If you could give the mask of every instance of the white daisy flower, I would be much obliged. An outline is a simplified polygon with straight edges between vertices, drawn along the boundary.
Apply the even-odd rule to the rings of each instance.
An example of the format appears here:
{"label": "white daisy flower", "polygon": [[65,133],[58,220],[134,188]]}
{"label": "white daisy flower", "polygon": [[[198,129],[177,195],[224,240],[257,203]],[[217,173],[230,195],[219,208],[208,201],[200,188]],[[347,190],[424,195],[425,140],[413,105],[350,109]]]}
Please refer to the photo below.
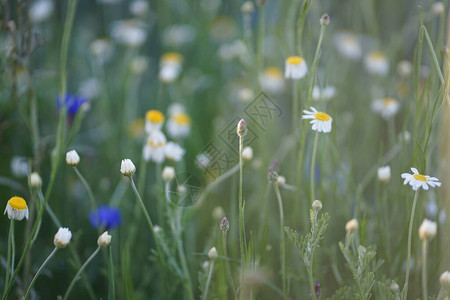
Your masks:
{"label": "white daisy flower", "polygon": [[168,160],[173,161],[180,161],[185,153],[185,150],[180,146],[176,143],[172,142],[168,142],[165,146],[164,149],[165,155]]}
{"label": "white daisy flower", "polygon": [[296,79],[300,79],[304,77],[307,73],[308,70],[306,62],[302,57],[296,56],[291,56],[286,59],[285,64],[285,78]]}
{"label": "white daisy flower", "polygon": [[121,161],[121,165],[120,172],[125,176],[130,176],[134,174],[136,172],[136,168],[132,161],[129,159],[125,159]]}
{"label": "white daisy flower", "polygon": [[79,164],[80,160],[80,158],[76,150],[72,150],[66,153],[66,163],[70,166],[77,166]]}
{"label": "white daisy flower", "polygon": [[67,228],[60,227],[54,237],[54,244],[56,247],[61,249],[67,247],[68,243],[69,244],[72,237],[72,235],[71,231]]}
{"label": "white daisy flower", "polygon": [[132,20],[123,20],[114,22],[112,27],[111,36],[117,43],[122,44],[128,47],[135,48],[139,47],[143,45],[147,38],[147,29],[145,24],[139,21],[131,19]]}
{"label": "white daisy flower", "polygon": [[39,0],[32,3],[28,12],[30,21],[33,23],[40,23],[45,21],[50,18],[51,14],[53,13],[54,9],[53,1],[49,0]]}
{"label": "white daisy flower", "polygon": [[15,197],[10,198],[5,209],[4,214],[8,213],[8,218],[20,221],[24,218],[28,219],[29,217],[29,212],[26,201],[21,197],[13,196]]}
{"label": "white daisy flower", "polygon": [[161,58],[160,63],[160,67],[159,78],[161,82],[169,84],[175,81],[179,76],[181,72],[182,68],[183,56],[178,53],[174,52],[170,52],[164,54]]}
{"label": "white daisy flower", "polygon": [[114,53],[114,48],[110,40],[105,38],[100,38],[91,42],[90,46],[89,44],[89,49],[91,53],[94,58],[99,64],[103,64],[107,62],[113,57]]}
{"label": "white daisy flower", "polygon": [[396,115],[399,110],[400,106],[400,105],[399,101],[394,98],[388,97],[389,98],[378,99],[372,102],[372,110],[381,115],[382,118],[386,120]]}
{"label": "white daisy flower", "polygon": [[348,32],[340,32],[334,36],[334,41],[336,45],[337,51],[343,56],[349,59],[356,60],[360,59],[362,54],[362,50],[360,42],[355,34]]}
{"label": "white daisy flower", "polygon": [[332,120],[331,116],[326,113],[322,112],[318,112],[314,107],[310,107],[311,111],[303,110],[304,116],[303,114],[302,119],[312,119],[309,124],[312,124],[312,129],[319,132],[325,132],[323,133],[331,132],[332,126]]}
{"label": "white daisy flower", "polygon": [[420,174],[416,168],[411,168],[413,174],[405,173],[401,174],[401,177],[406,180],[404,180],[404,185],[408,184],[409,183],[414,191],[416,191],[421,187],[425,190],[429,190],[429,186],[434,187],[432,188],[441,186],[441,183],[440,183],[438,178],[434,177],[430,177],[429,175],[424,175]]}
{"label": "white daisy flower", "polygon": [[138,17],[145,17],[147,14],[149,10],[149,4],[147,1],[141,0],[136,0],[132,2],[131,2],[129,6],[130,13],[135,16]]}
{"label": "white daisy flower", "polygon": [[385,76],[388,74],[389,70],[389,62],[387,58],[384,53],[378,51],[374,51],[367,54],[364,59],[364,63],[365,67],[368,72],[369,73],[373,75]]}
{"label": "white daisy flower", "polygon": [[166,138],[161,131],[152,131],[149,135],[147,142],[143,149],[143,157],[145,161],[151,160],[158,164],[162,163],[165,158],[165,154]]}
{"label": "white daisy flower", "polygon": [[420,239],[425,241],[430,240],[435,237],[435,236],[437,232],[437,223],[433,221],[427,220],[429,219],[424,219],[418,230]]}
{"label": "white daisy flower", "polygon": [[260,84],[263,89],[271,93],[277,94],[283,91],[285,84],[285,83],[282,71],[278,68],[274,67],[269,67],[268,69],[267,67],[259,77]]}
{"label": "white daisy flower", "polygon": [[180,138],[184,138],[188,136],[190,131],[191,120],[189,116],[185,113],[177,113],[172,115],[169,119],[167,123],[167,131],[170,137],[176,139]]}
{"label": "white daisy flower", "polygon": [[316,100],[328,100],[332,99],[335,95],[336,94],[336,90],[334,86],[329,85],[321,89],[319,86],[314,86],[312,94],[313,99]]}
{"label": "white daisy flower", "polygon": [[164,117],[163,113],[158,110],[150,110],[146,112],[145,125],[145,130],[148,134],[154,131],[160,131],[162,127],[164,121]]}

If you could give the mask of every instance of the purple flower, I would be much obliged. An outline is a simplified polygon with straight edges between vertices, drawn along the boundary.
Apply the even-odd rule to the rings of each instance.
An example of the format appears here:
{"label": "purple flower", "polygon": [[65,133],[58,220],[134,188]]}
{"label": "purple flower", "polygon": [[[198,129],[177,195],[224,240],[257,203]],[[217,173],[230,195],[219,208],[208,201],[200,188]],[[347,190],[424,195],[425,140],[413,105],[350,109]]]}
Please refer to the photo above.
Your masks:
{"label": "purple flower", "polygon": [[67,113],[70,115],[74,116],[79,110],[83,104],[88,103],[88,101],[86,98],[80,97],[66,93],[65,97],[64,102],[61,101],[61,97],[59,95],[57,98],[57,105],[58,109],[60,109],[66,105]]}
{"label": "purple flower", "polygon": [[121,214],[119,209],[104,205],[99,207],[96,211],[89,214],[89,219],[93,227],[97,228],[101,227],[103,229],[107,230],[111,229],[120,225],[121,221]]}

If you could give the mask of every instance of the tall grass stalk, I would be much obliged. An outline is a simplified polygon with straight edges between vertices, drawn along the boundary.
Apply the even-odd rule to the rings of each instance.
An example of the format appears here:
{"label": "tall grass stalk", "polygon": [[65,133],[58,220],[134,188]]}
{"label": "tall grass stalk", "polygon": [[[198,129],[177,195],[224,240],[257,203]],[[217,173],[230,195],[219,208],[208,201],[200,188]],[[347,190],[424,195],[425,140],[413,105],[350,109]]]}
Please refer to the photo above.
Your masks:
{"label": "tall grass stalk", "polygon": [[230,266],[228,253],[227,246],[227,233],[228,232],[224,231],[222,233],[222,240],[224,255],[226,269],[228,281],[230,285],[231,290],[232,288],[233,298],[237,299],[236,298],[236,290],[232,274]]}
{"label": "tall grass stalk", "polygon": [[43,269],[51,259],[57,251],[59,247],[55,247],[40,267],[33,278],[29,286],[25,295],[22,299],[25,300],[29,297],[30,294],[35,282]]}
{"label": "tall grass stalk", "polygon": [[[10,221],[10,226],[8,238],[7,253],[6,271],[5,280],[5,287],[7,287],[9,282],[10,273],[13,272],[12,259],[12,253],[16,251],[13,250],[14,246],[14,220],[12,217]],[[6,288],[3,295],[5,298],[5,293],[7,292]]]}
{"label": "tall grass stalk", "polygon": [[244,278],[244,272],[246,264],[246,247],[245,226],[244,217],[243,194],[243,160],[242,156],[243,140],[243,135],[239,135],[239,228],[240,244],[241,262],[240,279],[241,287],[240,285],[241,293],[241,300],[243,296]]}
{"label": "tall grass stalk", "polygon": [[428,244],[428,240],[426,239],[424,239],[422,243],[422,284],[423,300],[428,300],[427,277],[427,256]]}
{"label": "tall grass stalk", "polygon": [[317,131],[316,130],[314,141],[312,153],[311,167],[310,174],[310,186],[311,204],[315,199],[315,164],[317,148],[318,140],[319,136],[319,132]]}
{"label": "tall grass stalk", "polygon": [[208,298],[209,287],[211,282],[212,275],[215,262],[214,260],[211,260],[210,266],[206,283],[204,292],[202,298],[202,300],[207,300]]}
{"label": "tall grass stalk", "polygon": [[277,182],[273,183],[278,203],[279,208],[280,226],[280,256],[281,268],[282,280],[283,294],[283,298],[286,299],[288,298],[287,286],[287,282],[286,259],[286,244],[285,239],[284,226],[285,226],[283,205],[281,195]]}
{"label": "tall grass stalk", "polygon": [[407,300],[408,287],[409,279],[410,264],[411,254],[411,246],[412,230],[414,219],[417,202],[418,197],[419,193],[418,189],[415,193],[411,213],[409,227],[408,234],[407,255],[407,261],[405,279],[403,290],[403,300]]}

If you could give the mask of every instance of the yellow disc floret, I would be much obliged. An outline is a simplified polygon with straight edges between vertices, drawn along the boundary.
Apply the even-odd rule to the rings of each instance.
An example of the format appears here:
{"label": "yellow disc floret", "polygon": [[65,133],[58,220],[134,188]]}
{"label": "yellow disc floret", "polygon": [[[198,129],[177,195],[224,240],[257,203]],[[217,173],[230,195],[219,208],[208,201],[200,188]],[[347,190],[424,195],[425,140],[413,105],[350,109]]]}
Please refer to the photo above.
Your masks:
{"label": "yellow disc floret", "polygon": [[283,74],[279,68],[274,67],[270,67],[265,69],[264,73],[268,76],[276,78],[282,78],[283,76]]}
{"label": "yellow disc floret", "polygon": [[162,123],[164,120],[164,116],[161,111],[155,110],[149,110],[146,114],[146,119],[149,121],[153,123]]}
{"label": "yellow disc floret", "polygon": [[289,64],[298,65],[302,63],[303,61],[303,59],[301,57],[297,56],[292,56],[287,58],[287,63]]}
{"label": "yellow disc floret", "polygon": [[319,120],[320,121],[328,121],[330,120],[330,116],[327,114],[323,112],[318,112],[314,114],[315,119]]}
{"label": "yellow disc floret", "polygon": [[429,180],[423,175],[419,174],[413,174],[413,177],[417,180],[421,181],[425,181],[425,182]]}
{"label": "yellow disc floret", "polygon": [[162,55],[161,59],[162,63],[180,63],[183,61],[183,57],[181,54],[174,52],[169,52]]}
{"label": "yellow disc floret", "polygon": [[14,209],[19,210],[23,210],[27,208],[27,206],[26,202],[23,198],[15,196],[16,197],[12,197],[8,202],[9,205]]}
{"label": "yellow disc floret", "polygon": [[391,104],[393,104],[397,102],[397,100],[393,98],[385,98],[384,97],[383,102],[384,107],[388,107]]}
{"label": "yellow disc floret", "polygon": [[191,119],[190,118],[187,114],[183,113],[180,113],[173,116],[174,121],[181,125],[189,125],[191,123]]}
{"label": "yellow disc floret", "polygon": [[372,52],[368,55],[374,59],[381,60],[381,59],[385,59],[385,55],[381,52],[379,51],[376,51]]}

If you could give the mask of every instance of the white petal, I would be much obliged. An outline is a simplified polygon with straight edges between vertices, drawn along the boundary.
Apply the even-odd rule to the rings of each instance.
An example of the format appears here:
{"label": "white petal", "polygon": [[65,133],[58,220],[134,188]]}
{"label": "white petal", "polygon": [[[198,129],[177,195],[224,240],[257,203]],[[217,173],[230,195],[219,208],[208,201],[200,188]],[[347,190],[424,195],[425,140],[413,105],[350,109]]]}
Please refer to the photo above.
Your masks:
{"label": "white petal", "polygon": [[412,172],[415,174],[419,174],[418,170],[415,168],[411,168]]}
{"label": "white petal", "polygon": [[413,176],[411,174],[407,173],[402,173],[401,176],[401,178],[407,178]]}

